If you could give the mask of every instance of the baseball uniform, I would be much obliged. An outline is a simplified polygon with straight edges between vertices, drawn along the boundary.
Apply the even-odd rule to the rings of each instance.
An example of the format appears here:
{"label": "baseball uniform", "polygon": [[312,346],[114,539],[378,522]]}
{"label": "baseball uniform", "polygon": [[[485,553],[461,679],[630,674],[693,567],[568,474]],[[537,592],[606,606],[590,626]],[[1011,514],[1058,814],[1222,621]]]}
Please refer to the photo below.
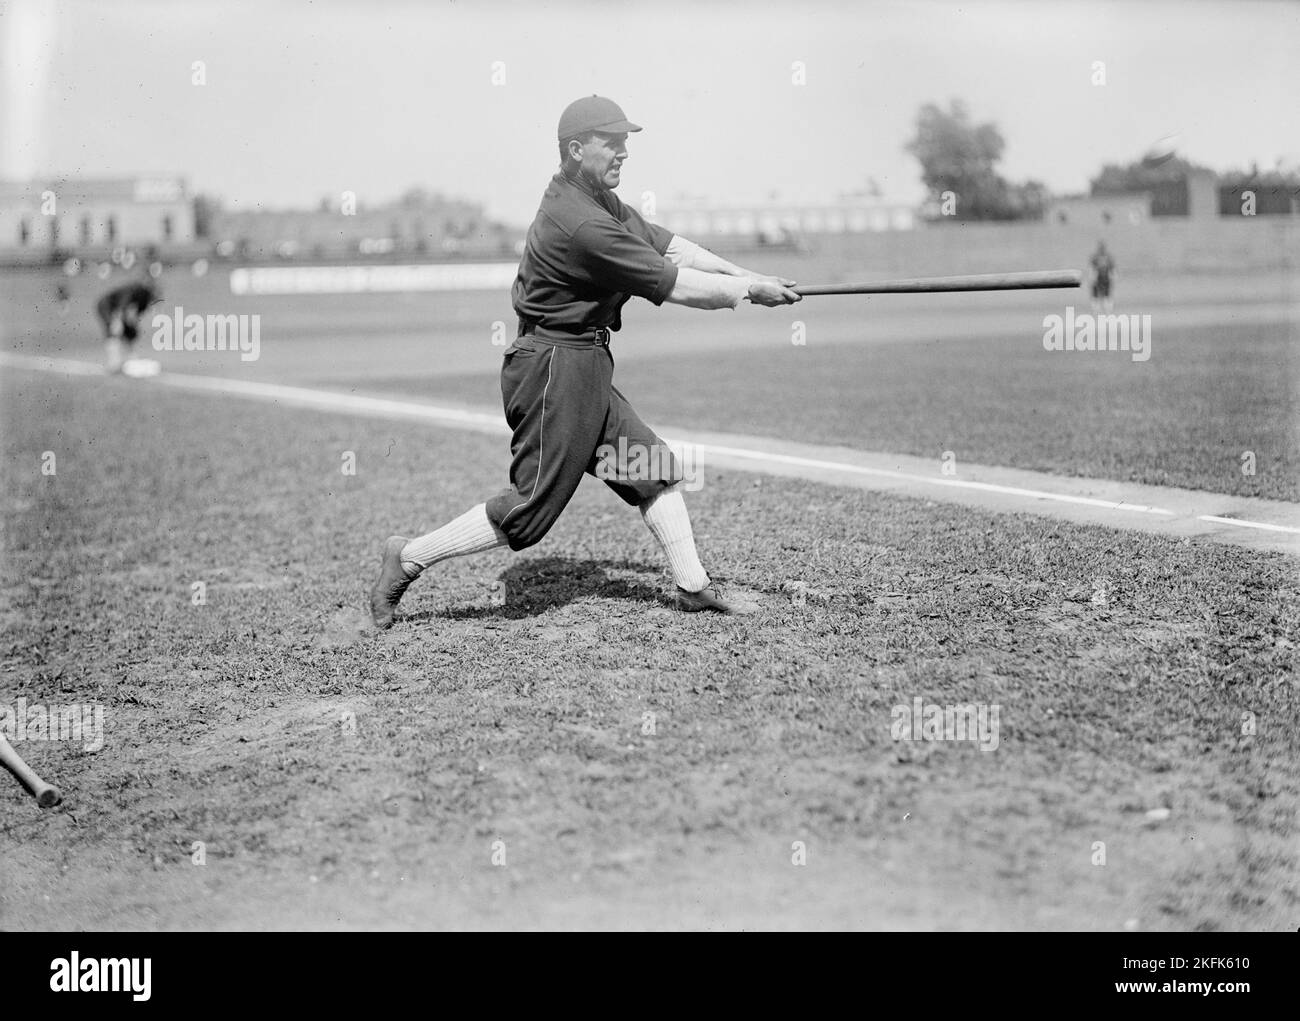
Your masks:
{"label": "baseball uniform", "polygon": [[512,432],[511,486],[488,502],[488,514],[516,551],[534,544],[546,534],[578,487],[583,474],[596,474],[596,454],[599,447],[661,451],[648,478],[605,480],[627,504],[637,505],[684,477],[666,444],[643,422],[612,381],[614,362],[609,346],[611,334],[621,329],[621,307],[635,295],[659,305],[672,292],[678,269],[664,256],[673,234],[648,222],[606,189],[598,189],[579,176],[559,172],[551,180],[529,234],[511,297],[519,320],[519,336],[505,354],[501,377],[505,415]]}
{"label": "baseball uniform", "polygon": [[605,481],[626,503],[636,506],[666,555],[676,586],[676,606],[689,612],[707,610],[729,614],[754,612],[758,605],[721,595],[700,562],[680,486],[684,472],[666,444],[644,423],[612,381],[611,335],[621,330],[621,307],[635,295],[658,305],[668,300],[704,309],[735,308],[745,297],[769,305],[798,302],[790,282],[758,277],[650,223],[615,197],[628,132],[639,131],[611,100],[592,95],[568,105],[557,130],[563,168],[551,179],[529,232],[511,298],[518,321],[517,338],[504,355],[501,376],[503,407],[512,435],[509,487],[434,531],[413,539],[391,535],[384,546],[379,576],[369,592],[372,620],[381,629],[392,625],[397,605],[410,582],[431,566],[446,559],[507,546],[520,551],[543,539],[588,473]]}
{"label": "baseball uniform", "polygon": [[96,302],[96,313],[102,324],[106,337],[121,337],[129,343],[136,339],[138,318],[158,297],[156,291],[147,284],[134,282],[122,285],[107,292]]}

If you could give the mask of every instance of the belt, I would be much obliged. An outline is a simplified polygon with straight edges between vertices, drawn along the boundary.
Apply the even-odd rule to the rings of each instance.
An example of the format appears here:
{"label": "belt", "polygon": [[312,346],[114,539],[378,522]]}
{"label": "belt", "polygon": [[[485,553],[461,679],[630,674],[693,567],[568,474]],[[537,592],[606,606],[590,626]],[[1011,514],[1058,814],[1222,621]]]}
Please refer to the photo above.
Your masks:
{"label": "belt", "polygon": [[606,327],[599,327],[579,333],[569,333],[538,328],[537,324],[519,320],[519,336],[531,336],[544,343],[575,347],[609,347],[612,332]]}

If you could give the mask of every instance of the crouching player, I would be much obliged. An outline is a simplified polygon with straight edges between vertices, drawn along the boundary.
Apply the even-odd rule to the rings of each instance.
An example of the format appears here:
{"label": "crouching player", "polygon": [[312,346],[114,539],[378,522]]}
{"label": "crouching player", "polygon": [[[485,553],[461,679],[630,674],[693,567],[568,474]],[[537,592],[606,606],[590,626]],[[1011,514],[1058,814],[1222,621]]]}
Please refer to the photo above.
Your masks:
{"label": "crouching player", "polygon": [[109,373],[121,373],[138,335],[138,327],[141,316],[150,306],[161,301],[162,296],[156,283],[150,280],[126,283],[107,292],[96,303],[96,313],[102,325],[106,340],[106,366]]}

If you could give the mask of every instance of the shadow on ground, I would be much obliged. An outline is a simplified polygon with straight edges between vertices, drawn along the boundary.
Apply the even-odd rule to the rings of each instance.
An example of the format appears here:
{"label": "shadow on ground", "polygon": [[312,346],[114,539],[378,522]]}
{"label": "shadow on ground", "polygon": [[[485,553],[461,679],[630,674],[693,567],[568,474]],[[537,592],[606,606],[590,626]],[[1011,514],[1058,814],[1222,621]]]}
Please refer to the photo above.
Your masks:
{"label": "shadow on ground", "polygon": [[605,559],[593,560],[553,556],[516,562],[498,577],[493,595],[503,601],[500,605],[452,607],[441,611],[423,611],[404,618],[414,624],[439,618],[457,620],[520,619],[535,617],[579,601],[594,598],[631,601],[651,607],[672,605],[666,591],[649,580],[661,576],[660,567],[641,561]]}

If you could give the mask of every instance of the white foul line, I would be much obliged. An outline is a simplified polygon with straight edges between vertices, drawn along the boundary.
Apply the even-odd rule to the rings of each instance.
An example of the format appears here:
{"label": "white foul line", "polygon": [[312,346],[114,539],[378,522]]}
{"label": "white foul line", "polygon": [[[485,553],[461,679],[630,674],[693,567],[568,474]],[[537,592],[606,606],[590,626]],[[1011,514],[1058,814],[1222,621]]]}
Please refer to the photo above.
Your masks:
{"label": "white foul line", "polygon": [[[421,419],[455,427],[505,433],[510,430],[498,415],[396,400],[228,378],[166,373],[149,381],[184,389],[227,393],[330,411],[347,411],[376,417]],[[959,479],[941,478],[752,449],[697,443],[689,444],[697,450],[748,460],[888,478],[963,489],[968,489],[1113,510],[1174,517],[1175,512],[1161,508]],[[93,363],[0,352],[0,365],[74,375],[104,375],[103,367]],[[1300,528],[1210,515],[1198,515],[1196,520],[1255,529],[1300,534]],[[687,443],[691,441],[665,437],[668,442]]]}
{"label": "white foul line", "polygon": [[[149,382],[186,389],[228,393],[326,410],[343,410],[383,417],[411,417],[457,425],[490,426],[494,431],[509,432],[501,416],[401,401],[244,380],[173,373],[165,373],[153,378]],[[0,365],[74,375],[105,375],[104,367],[96,364],[64,359],[29,356],[0,351]]]}
{"label": "white foul line", "polygon": [[451,425],[491,426],[493,430],[508,433],[509,429],[500,416],[451,408],[442,408],[424,404],[260,382],[170,373],[165,373],[151,381],[184,389],[223,392],[275,401],[282,400],[295,405],[327,410],[342,410],[379,417],[409,417],[429,420]]}
{"label": "white foul line", "polygon": [[100,364],[46,357],[29,356],[0,351],[0,365],[8,365],[12,367],[74,375],[89,375],[102,376],[106,374],[105,368]]}
{"label": "white foul line", "polygon": [[1251,521],[1210,515],[1198,515],[1198,520],[1258,529],[1300,534],[1300,528]]}
{"label": "white foul line", "polygon": [[891,478],[928,484],[978,490],[1119,510],[1173,516],[1175,512],[1162,508],[1089,498],[973,481],[934,477],[896,471],[755,450],[720,446],[664,437],[669,442],[687,443],[697,450],[753,460],[833,470],[841,472]]}

